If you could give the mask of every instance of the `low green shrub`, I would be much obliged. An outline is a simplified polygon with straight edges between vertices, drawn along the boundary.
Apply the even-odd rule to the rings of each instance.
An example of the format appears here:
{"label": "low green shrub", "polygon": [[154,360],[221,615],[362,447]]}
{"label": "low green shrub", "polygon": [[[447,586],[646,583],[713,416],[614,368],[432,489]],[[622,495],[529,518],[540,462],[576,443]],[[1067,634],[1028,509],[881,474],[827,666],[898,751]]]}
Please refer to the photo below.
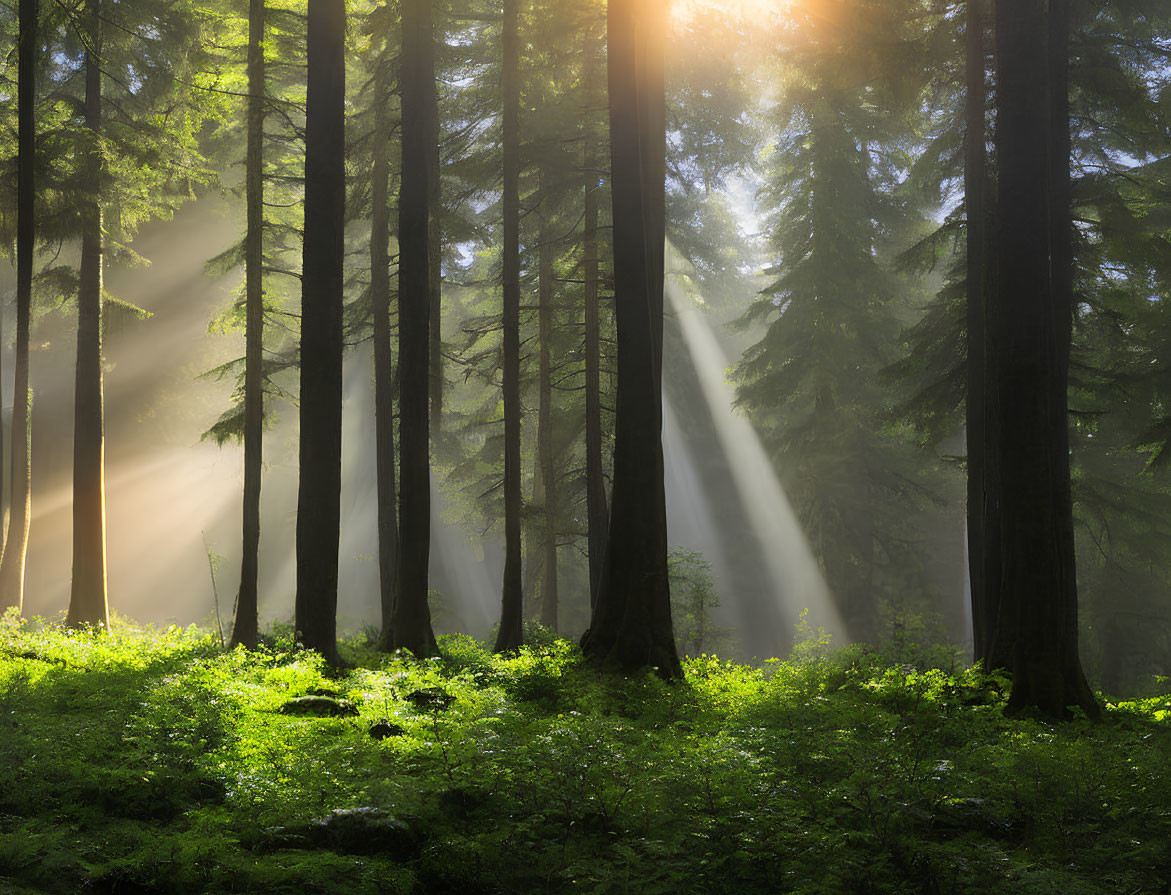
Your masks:
{"label": "low green shrub", "polygon": [[[809,631],[792,660],[751,667],[704,654],[684,662],[684,681],[603,676],[584,663],[575,644],[549,637],[506,657],[463,635],[441,637],[442,659],[379,655],[362,639],[345,645],[351,668],[340,675],[281,636],[256,651],[221,651],[217,637],[200,629],[143,630],[120,624],[111,634],[68,633],[52,623],[0,621],[0,893],[507,893],[936,893],[1161,892],[1171,885],[1171,703],[1166,696],[1107,706],[1105,721],[1056,725],[1002,715],[1009,682],[968,669],[897,661],[860,648],[836,649]],[[278,711],[291,698],[322,693],[354,703],[357,717],[297,717]]]}

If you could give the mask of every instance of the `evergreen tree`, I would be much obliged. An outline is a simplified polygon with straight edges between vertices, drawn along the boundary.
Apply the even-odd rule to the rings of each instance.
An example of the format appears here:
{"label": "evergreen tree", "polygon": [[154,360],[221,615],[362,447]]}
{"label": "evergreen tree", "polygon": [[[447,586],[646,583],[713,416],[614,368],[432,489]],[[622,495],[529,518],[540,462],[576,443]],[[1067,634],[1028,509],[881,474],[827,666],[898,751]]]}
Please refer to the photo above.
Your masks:
{"label": "evergreen tree", "polygon": [[433,188],[437,180],[437,126],[433,12],[431,0],[402,0],[402,37],[400,77],[402,120],[402,172],[399,205],[399,304],[400,508],[400,552],[393,615],[380,643],[387,649],[407,648],[421,658],[437,651],[428,605],[428,563],[430,548],[430,470],[428,440],[429,363],[432,287]]}
{"label": "evergreen tree", "polygon": [[1068,219],[1069,144],[1066,81],[1068,23],[1065,5],[1026,1],[1009,8],[1000,3],[996,10],[998,161],[996,257],[997,278],[990,317],[995,328],[995,362],[989,365],[998,397],[989,436],[997,461],[1002,549],[997,629],[1014,631],[1012,710],[1033,707],[1059,718],[1073,705],[1095,715],[1098,708],[1083,676],[1078,653],[1077,607],[1067,421],[1067,379],[1072,308]]}
{"label": "evergreen tree", "polygon": [[662,444],[661,375],[665,220],[664,201],[666,151],[664,38],[667,5],[659,0],[615,0],[607,7],[616,309],[618,341],[618,389],[610,529],[601,585],[583,648],[590,660],[628,670],[650,667],[666,678],[682,676],[671,625]]}
{"label": "evergreen tree", "polygon": [[303,237],[305,95],[304,77],[305,19],[302,2],[257,4],[249,0],[246,17],[223,15],[215,41],[216,55],[205,61],[206,91],[243,109],[243,115],[222,113],[207,147],[221,166],[243,165],[245,178],[234,192],[242,198],[246,220],[241,238],[206,264],[210,273],[221,276],[243,266],[244,284],[232,303],[210,323],[212,332],[244,332],[245,353],[203,374],[210,379],[234,378],[236,384],[230,405],[202,436],[220,445],[237,440],[244,446],[244,483],[241,568],[232,638],[233,644],[255,645],[258,630],[260,547],[260,498],[263,475],[263,432],[275,417],[279,401],[292,401],[297,387],[290,379],[298,360],[298,314],[292,310],[300,300],[300,274]]}
{"label": "evergreen tree", "polygon": [[36,133],[35,116],[39,13],[37,0],[21,0],[19,7],[18,66],[17,253],[15,364],[13,385],[11,511],[7,532],[0,550],[0,610],[13,606],[19,611],[23,607],[26,559],[31,513],[31,399],[29,387],[29,339],[33,278],[33,258],[36,236],[35,207]]}
{"label": "evergreen tree", "polygon": [[[78,320],[74,431],[73,564],[72,588],[67,622],[70,626],[91,625],[104,627],[109,623],[106,572],[106,510],[105,506],[102,341],[102,289],[103,219],[99,196],[92,196],[82,210],[81,245],[78,291]],[[100,0],[86,0],[84,123],[91,137],[85,155],[85,178],[92,185],[104,178],[99,143],[103,127],[101,70],[103,27]]]}
{"label": "evergreen tree", "polygon": [[[393,615],[395,582],[398,562],[398,514],[395,460],[394,407],[394,366],[392,354],[390,260],[390,176],[389,145],[391,138],[391,115],[390,62],[383,53],[372,61],[374,67],[372,103],[374,107],[374,128],[371,135],[370,290],[373,320],[377,485],[377,510],[381,623],[386,628]],[[381,24],[389,32],[389,6],[381,7]]]}
{"label": "evergreen tree", "polygon": [[520,333],[520,155],[519,0],[504,0],[502,31],[502,81],[503,103],[502,139],[503,171],[502,220],[502,305],[503,349],[502,353],[504,433],[504,496],[505,560],[502,589],[502,612],[495,650],[501,652],[517,649],[523,644],[523,609],[521,547],[521,468]]}
{"label": "evergreen tree", "polygon": [[302,279],[300,477],[297,523],[297,563],[296,630],[299,641],[336,662],[336,609],[340,524],[344,250],[345,190],[345,9],[343,0],[310,0],[308,24],[308,84],[306,114],[305,229]]}
{"label": "evergreen tree", "polygon": [[246,353],[244,379],[244,488],[241,575],[231,644],[255,648],[257,642],[260,521],[260,496],[263,467],[264,287],[263,280],[264,242],[264,133],[266,92],[264,49],[265,0],[248,0],[247,98],[247,155],[245,165],[246,216],[245,257]]}
{"label": "evergreen tree", "polygon": [[[798,73],[776,110],[783,128],[772,162],[769,186],[763,194],[771,209],[771,242],[780,262],[769,272],[778,276],[743,318],[742,324],[768,322],[764,336],[746,352],[738,371],[740,398],[773,451],[788,494],[808,536],[852,640],[876,639],[881,598],[899,589],[903,582],[884,582],[884,573],[908,539],[901,531],[918,489],[916,461],[901,432],[885,425],[890,403],[878,375],[895,360],[902,284],[888,262],[915,221],[896,192],[910,165],[906,134],[911,131],[920,72],[908,29],[910,8],[859,1],[848,16],[821,16],[813,10],[788,52],[787,68]],[[892,47],[898,47],[904,65],[894,74],[885,64]]]}

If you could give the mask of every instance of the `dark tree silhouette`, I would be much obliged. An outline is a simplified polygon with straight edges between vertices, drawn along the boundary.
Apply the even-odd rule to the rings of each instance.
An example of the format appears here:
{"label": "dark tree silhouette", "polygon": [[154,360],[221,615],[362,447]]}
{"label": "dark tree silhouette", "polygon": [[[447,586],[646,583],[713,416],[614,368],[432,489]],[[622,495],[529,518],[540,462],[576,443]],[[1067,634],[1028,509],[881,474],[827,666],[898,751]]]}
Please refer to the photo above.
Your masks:
{"label": "dark tree silhouette", "polygon": [[993,244],[997,263],[996,289],[989,294],[994,352],[989,387],[997,392],[991,431],[1000,510],[1002,577],[999,590],[998,631],[1011,631],[1013,686],[1009,710],[1034,708],[1055,717],[1065,717],[1073,706],[1095,715],[1099,710],[1086,682],[1078,654],[1077,600],[1069,458],[1067,390],[1072,308],[1069,199],[1069,126],[1067,102],[1067,22],[1064,0],[1021,0],[996,4],[995,31],[999,66],[997,95],[998,141],[997,233]]}
{"label": "dark tree silhouette", "polygon": [[373,135],[370,250],[371,276],[370,282],[373,320],[376,444],[377,511],[381,621],[385,629],[393,614],[395,580],[397,573],[398,549],[397,496],[395,458],[393,358],[391,344],[389,259],[390,216],[388,144],[391,130],[388,109],[390,94],[385,63],[381,63],[375,78],[375,126]]}
{"label": "dark tree silhouette", "polygon": [[551,228],[549,206],[553,204],[550,171],[542,165],[539,175],[540,186],[537,204],[538,226],[538,415],[536,451],[538,472],[541,485],[541,562],[540,621],[543,626],[556,630],[558,617],[558,568],[556,512],[559,489],[555,463],[553,420],[552,345],[554,333],[555,274],[554,269],[555,237]]}
{"label": "dark tree silhouette", "polygon": [[[601,382],[601,331],[599,315],[599,246],[598,242],[599,208],[597,176],[589,173],[585,184],[584,211],[584,255],[583,260],[584,296],[585,401],[586,459],[586,487],[591,611],[595,606],[602,573],[609,513],[602,461]],[[585,167],[588,172],[597,167],[591,147],[587,146]]]}
{"label": "dark tree silhouette", "polygon": [[263,44],[264,34],[264,0],[249,0],[247,135],[245,198],[246,209],[245,262],[245,287],[246,337],[244,403],[244,480],[241,575],[231,645],[256,646],[258,631],[258,569],[260,530],[260,502],[263,465],[263,334],[264,322],[263,281],[265,77]]}
{"label": "dark tree silhouette", "polygon": [[592,662],[629,671],[652,666],[665,678],[682,675],[672,631],[668,572],[662,428],[661,378],[663,329],[665,134],[665,63],[666,3],[662,0],[611,0],[607,10],[618,381],[612,501],[606,557],[597,602],[582,646]]}
{"label": "dark tree silhouette", "polygon": [[106,557],[106,509],[105,504],[102,339],[102,265],[103,243],[100,185],[104,174],[99,140],[102,129],[102,14],[99,0],[85,0],[86,35],[84,120],[90,138],[85,152],[86,181],[92,193],[81,210],[82,224],[78,295],[78,321],[75,393],[73,509],[73,561],[71,595],[67,621],[70,626],[92,625],[104,627],[108,625]]}
{"label": "dark tree silhouette", "polygon": [[495,648],[499,652],[517,649],[523,644],[523,606],[521,540],[521,435],[520,366],[520,243],[520,153],[519,0],[504,0],[502,53],[503,121],[503,181],[502,310],[503,340],[502,363],[505,440],[504,447],[505,561],[503,579],[501,618]]}
{"label": "dark tree silhouette", "polygon": [[967,534],[975,658],[989,670],[1009,666],[1011,650],[1007,635],[998,635],[997,613],[1000,570],[999,557],[999,511],[994,460],[989,447],[989,425],[995,415],[996,393],[986,387],[994,375],[988,364],[995,358],[987,349],[991,320],[987,294],[991,286],[989,255],[991,189],[988,181],[986,64],[987,54],[987,18],[985,0],[968,0],[966,25],[965,196],[967,222],[966,239],[966,317],[968,348],[968,368],[966,402],[967,459]]}
{"label": "dark tree silhouette", "polygon": [[18,66],[17,265],[15,359],[12,428],[11,514],[0,567],[0,611],[8,607],[23,608],[25,569],[31,513],[31,431],[29,377],[29,343],[34,243],[36,232],[35,217],[35,78],[37,59],[38,0],[19,0]]}
{"label": "dark tree silhouette", "polygon": [[428,425],[430,327],[433,228],[431,195],[437,178],[435,138],[437,119],[432,2],[428,0],[402,0],[402,42],[400,82],[402,118],[402,173],[399,203],[399,267],[400,549],[393,613],[390,625],[384,630],[380,645],[389,650],[404,648],[421,657],[437,653],[428,604],[428,566],[430,546],[430,477]]}
{"label": "dark tree silhouette", "polygon": [[298,641],[336,662],[336,615],[340,518],[343,329],[342,325],[345,186],[345,9],[344,0],[308,0],[308,78],[306,125],[305,214],[302,284],[300,420],[300,475],[296,537],[297,575],[295,622]]}

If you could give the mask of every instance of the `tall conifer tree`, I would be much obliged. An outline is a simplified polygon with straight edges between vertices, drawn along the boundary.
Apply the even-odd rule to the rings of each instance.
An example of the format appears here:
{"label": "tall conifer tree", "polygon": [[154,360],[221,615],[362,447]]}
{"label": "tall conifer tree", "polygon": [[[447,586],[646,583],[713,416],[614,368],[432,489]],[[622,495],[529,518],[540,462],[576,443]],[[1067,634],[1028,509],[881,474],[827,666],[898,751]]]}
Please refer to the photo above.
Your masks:
{"label": "tall conifer tree", "polygon": [[336,661],[336,614],[340,528],[343,320],[345,97],[345,0],[309,0],[308,31],[308,84],[306,117],[305,222],[302,281],[300,474],[296,538],[297,558],[296,633],[301,643]]}
{"label": "tall conifer tree", "polygon": [[668,575],[661,394],[665,220],[665,37],[668,10],[664,0],[610,0],[607,15],[618,374],[613,490],[608,541],[601,586],[583,648],[592,661],[626,670],[653,667],[665,678],[682,675],[672,629]]}
{"label": "tall conifer tree", "polygon": [[29,388],[29,340],[33,271],[33,254],[36,236],[35,213],[35,107],[39,12],[37,0],[19,0],[18,68],[17,259],[15,358],[12,427],[12,469],[9,525],[2,549],[3,558],[0,562],[0,610],[13,605],[19,610],[23,607],[26,557],[31,516],[31,398]]}
{"label": "tall conifer tree", "polygon": [[381,624],[385,628],[392,619],[398,560],[398,504],[396,483],[394,417],[394,366],[391,342],[391,292],[389,272],[390,208],[389,193],[390,171],[388,152],[391,132],[389,74],[386,60],[378,60],[374,81],[375,126],[372,134],[370,266],[370,286],[373,317],[377,506]]}
{"label": "tall conifer tree", "polygon": [[1013,632],[1013,687],[1009,709],[1035,708],[1055,717],[1066,716],[1071,705],[1094,715],[1099,710],[1084,677],[1079,658],[1068,427],[1068,372],[1072,311],[1069,207],[1069,126],[1066,84],[1068,25],[1065,3],[1040,0],[996,4],[998,177],[995,293],[990,296],[995,343],[990,386],[997,394],[991,437],[998,474],[998,495],[1001,511],[1002,577],[997,595],[998,629]]}
{"label": "tall conifer tree", "polygon": [[402,115],[402,173],[399,204],[399,315],[400,500],[398,576],[391,624],[384,630],[381,645],[388,650],[404,648],[423,658],[438,651],[431,623],[428,596],[431,512],[428,411],[430,372],[429,356],[431,315],[433,212],[432,194],[437,178],[435,61],[432,0],[401,0],[402,42],[400,81]]}
{"label": "tall conifer tree", "polygon": [[264,371],[264,305],[263,282],[264,250],[264,132],[266,93],[264,52],[264,0],[249,0],[247,67],[248,94],[247,105],[247,140],[245,182],[246,210],[245,263],[246,349],[244,383],[244,479],[241,576],[231,644],[256,647],[258,628],[258,592],[261,482],[263,470]]}
{"label": "tall conifer tree", "polygon": [[503,169],[502,226],[502,319],[503,333],[502,356],[504,428],[504,496],[505,554],[501,618],[495,649],[500,652],[519,648],[523,642],[523,612],[521,534],[521,436],[522,412],[520,395],[520,151],[519,0],[504,0],[502,43],[503,132],[502,137]]}
{"label": "tall conifer tree", "polygon": [[92,625],[102,627],[108,626],[102,338],[103,262],[103,218],[100,193],[104,175],[100,142],[103,122],[102,81],[103,16],[99,0],[86,0],[84,17],[86,31],[84,116],[88,139],[85,158],[86,182],[92,192],[81,211],[82,225],[78,301],[78,321],[75,390],[73,505],[73,557],[72,586],[67,622],[70,626]]}

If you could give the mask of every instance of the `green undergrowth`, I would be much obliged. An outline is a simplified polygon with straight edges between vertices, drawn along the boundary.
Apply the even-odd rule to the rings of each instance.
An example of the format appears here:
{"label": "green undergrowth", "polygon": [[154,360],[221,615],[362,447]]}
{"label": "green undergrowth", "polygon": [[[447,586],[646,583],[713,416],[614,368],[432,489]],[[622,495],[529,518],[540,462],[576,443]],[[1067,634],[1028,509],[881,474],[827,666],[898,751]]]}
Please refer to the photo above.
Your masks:
{"label": "green undergrowth", "polygon": [[[356,642],[342,647],[352,669],[332,674],[319,659],[278,640],[258,651],[223,653],[213,635],[195,628],[80,635],[11,621],[0,629],[0,893],[879,893],[1156,893],[1171,885],[1171,703],[1165,697],[1109,706],[1103,723],[1004,719],[1004,681],[966,670],[921,669],[857,649],[808,651],[799,661],[748,668],[707,656],[687,662],[685,683],[604,677],[581,665],[577,648],[561,640],[502,659],[467,637],[444,638],[445,659],[422,662],[376,654]],[[313,692],[351,701],[357,715],[320,718],[281,714],[284,702]],[[375,740],[369,729],[382,720],[394,734]]]}

